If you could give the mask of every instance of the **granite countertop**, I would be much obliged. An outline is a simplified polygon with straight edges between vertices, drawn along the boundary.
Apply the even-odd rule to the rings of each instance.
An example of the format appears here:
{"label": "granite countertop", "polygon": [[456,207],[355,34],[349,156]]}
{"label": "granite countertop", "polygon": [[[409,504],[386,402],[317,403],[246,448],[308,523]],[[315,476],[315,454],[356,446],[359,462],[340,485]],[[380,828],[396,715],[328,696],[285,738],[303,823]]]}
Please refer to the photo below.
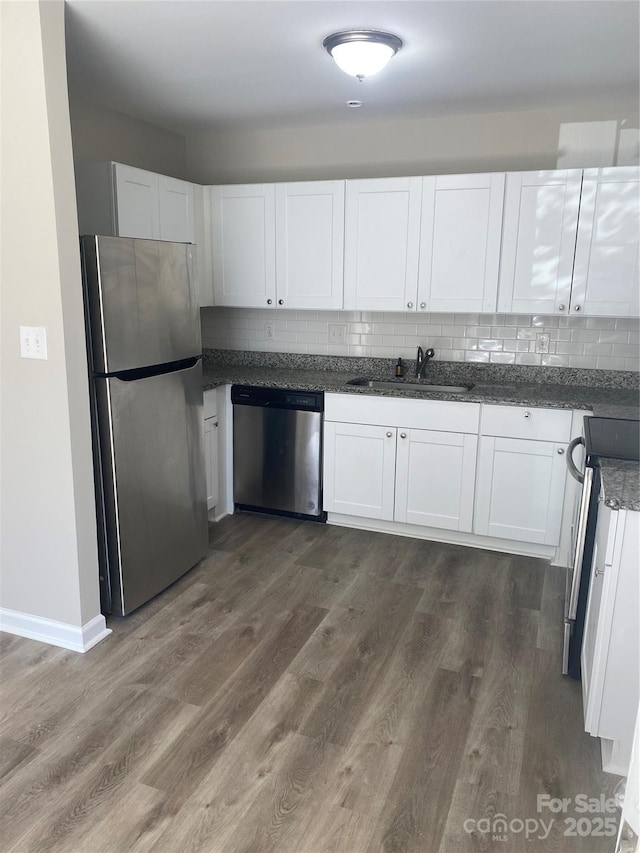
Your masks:
{"label": "granite countertop", "polygon": [[615,510],[625,510],[640,511],[640,463],[634,461],[611,459],[600,459],[600,465],[605,505]]}
{"label": "granite countertop", "polygon": [[209,363],[204,366],[204,389],[208,390],[226,384],[239,384],[307,391],[313,390],[335,393],[363,394],[379,396],[530,406],[535,407],[591,410],[597,415],[607,417],[638,417],[640,397],[637,390],[621,388],[566,385],[543,383],[486,384],[478,383],[466,394],[457,394],[444,392],[430,393],[427,398],[421,391],[396,390],[392,388],[379,390],[345,384],[359,374],[355,371],[338,371],[246,366],[237,364]]}
{"label": "granite countertop", "polygon": [[[640,394],[637,375],[618,371],[594,371],[554,368],[495,366],[486,367],[463,363],[432,362],[429,366],[429,381],[442,384],[474,384],[469,393],[459,394],[443,392],[425,393],[392,388],[380,390],[347,384],[348,380],[359,377],[393,380],[393,360],[266,353],[241,353],[205,350],[203,362],[204,391],[228,384],[238,384],[306,391],[318,391],[391,397],[583,410],[601,417],[638,419],[640,415]],[[614,509],[640,510],[640,463],[616,460],[602,460],[601,471],[606,505]],[[415,381],[407,370],[406,381]]]}

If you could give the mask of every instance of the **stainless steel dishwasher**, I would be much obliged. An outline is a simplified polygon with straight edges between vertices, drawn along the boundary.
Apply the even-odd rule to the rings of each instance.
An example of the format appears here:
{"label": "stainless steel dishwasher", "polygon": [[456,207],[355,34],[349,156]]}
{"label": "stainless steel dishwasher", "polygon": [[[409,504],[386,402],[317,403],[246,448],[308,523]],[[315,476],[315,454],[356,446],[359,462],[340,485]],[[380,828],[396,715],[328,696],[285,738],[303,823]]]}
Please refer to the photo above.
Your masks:
{"label": "stainless steel dishwasher", "polygon": [[234,504],[239,509],[269,512],[325,521],[327,516],[322,509],[322,423],[324,404],[324,393],[234,385],[232,389],[233,418]]}

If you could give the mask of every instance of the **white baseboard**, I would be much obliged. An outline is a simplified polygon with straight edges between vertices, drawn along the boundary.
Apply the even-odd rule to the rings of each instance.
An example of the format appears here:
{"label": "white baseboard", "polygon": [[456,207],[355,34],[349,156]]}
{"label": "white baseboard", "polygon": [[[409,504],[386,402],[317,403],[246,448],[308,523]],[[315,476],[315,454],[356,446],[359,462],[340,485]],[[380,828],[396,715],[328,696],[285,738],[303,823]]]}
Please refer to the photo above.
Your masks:
{"label": "white baseboard", "polygon": [[107,628],[104,616],[100,614],[81,627],[15,611],[0,607],[0,631],[16,635],[82,653],[87,651],[98,643],[111,633],[111,629]]}
{"label": "white baseboard", "polygon": [[548,560],[554,559],[556,549],[550,546],[519,542],[493,537],[488,537],[470,533],[414,525],[391,521],[369,519],[348,515],[328,513],[327,524],[388,533],[450,544],[455,544],[519,555],[537,557]]}

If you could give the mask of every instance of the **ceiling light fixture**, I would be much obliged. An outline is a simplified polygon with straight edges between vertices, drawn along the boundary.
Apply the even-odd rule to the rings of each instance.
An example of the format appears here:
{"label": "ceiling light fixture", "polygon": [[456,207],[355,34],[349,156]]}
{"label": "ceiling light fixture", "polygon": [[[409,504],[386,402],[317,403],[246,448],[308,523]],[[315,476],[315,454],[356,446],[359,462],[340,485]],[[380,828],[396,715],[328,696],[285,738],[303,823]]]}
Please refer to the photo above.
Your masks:
{"label": "ceiling light fixture", "polygon": [[361,83],[364,78],[380,72],[403,45],[403,41],[398,37],[389,33],[373,30],[352,30],[333,34],[324,39],[323,45],[339,67],[348,74],[355,76]]}

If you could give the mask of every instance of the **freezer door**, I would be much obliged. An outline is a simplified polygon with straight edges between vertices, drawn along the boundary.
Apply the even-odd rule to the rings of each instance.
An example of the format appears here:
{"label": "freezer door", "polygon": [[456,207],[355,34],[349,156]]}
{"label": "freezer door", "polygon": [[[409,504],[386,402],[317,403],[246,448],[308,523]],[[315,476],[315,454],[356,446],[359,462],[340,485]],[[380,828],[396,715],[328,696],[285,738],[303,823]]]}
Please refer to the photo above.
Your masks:
{"label": "freezer door", "polygon": [[200,320],[194,273],[195,246],[187,244],[114,237],[91,236],[82,238],[82,249],[85,296],[93,371],[97,373],[111,373],[169,363],[201,354]]}
{"label": "freezer door", "polygon": [[199,361],[193,368],[131,381],[112,377],[94,379],[98,409],[101,470],[108,566],[112,586],[114,612],[124,616],[164,589],[198,562],[206,554],[208,539],[203,434],[202,369]]}

